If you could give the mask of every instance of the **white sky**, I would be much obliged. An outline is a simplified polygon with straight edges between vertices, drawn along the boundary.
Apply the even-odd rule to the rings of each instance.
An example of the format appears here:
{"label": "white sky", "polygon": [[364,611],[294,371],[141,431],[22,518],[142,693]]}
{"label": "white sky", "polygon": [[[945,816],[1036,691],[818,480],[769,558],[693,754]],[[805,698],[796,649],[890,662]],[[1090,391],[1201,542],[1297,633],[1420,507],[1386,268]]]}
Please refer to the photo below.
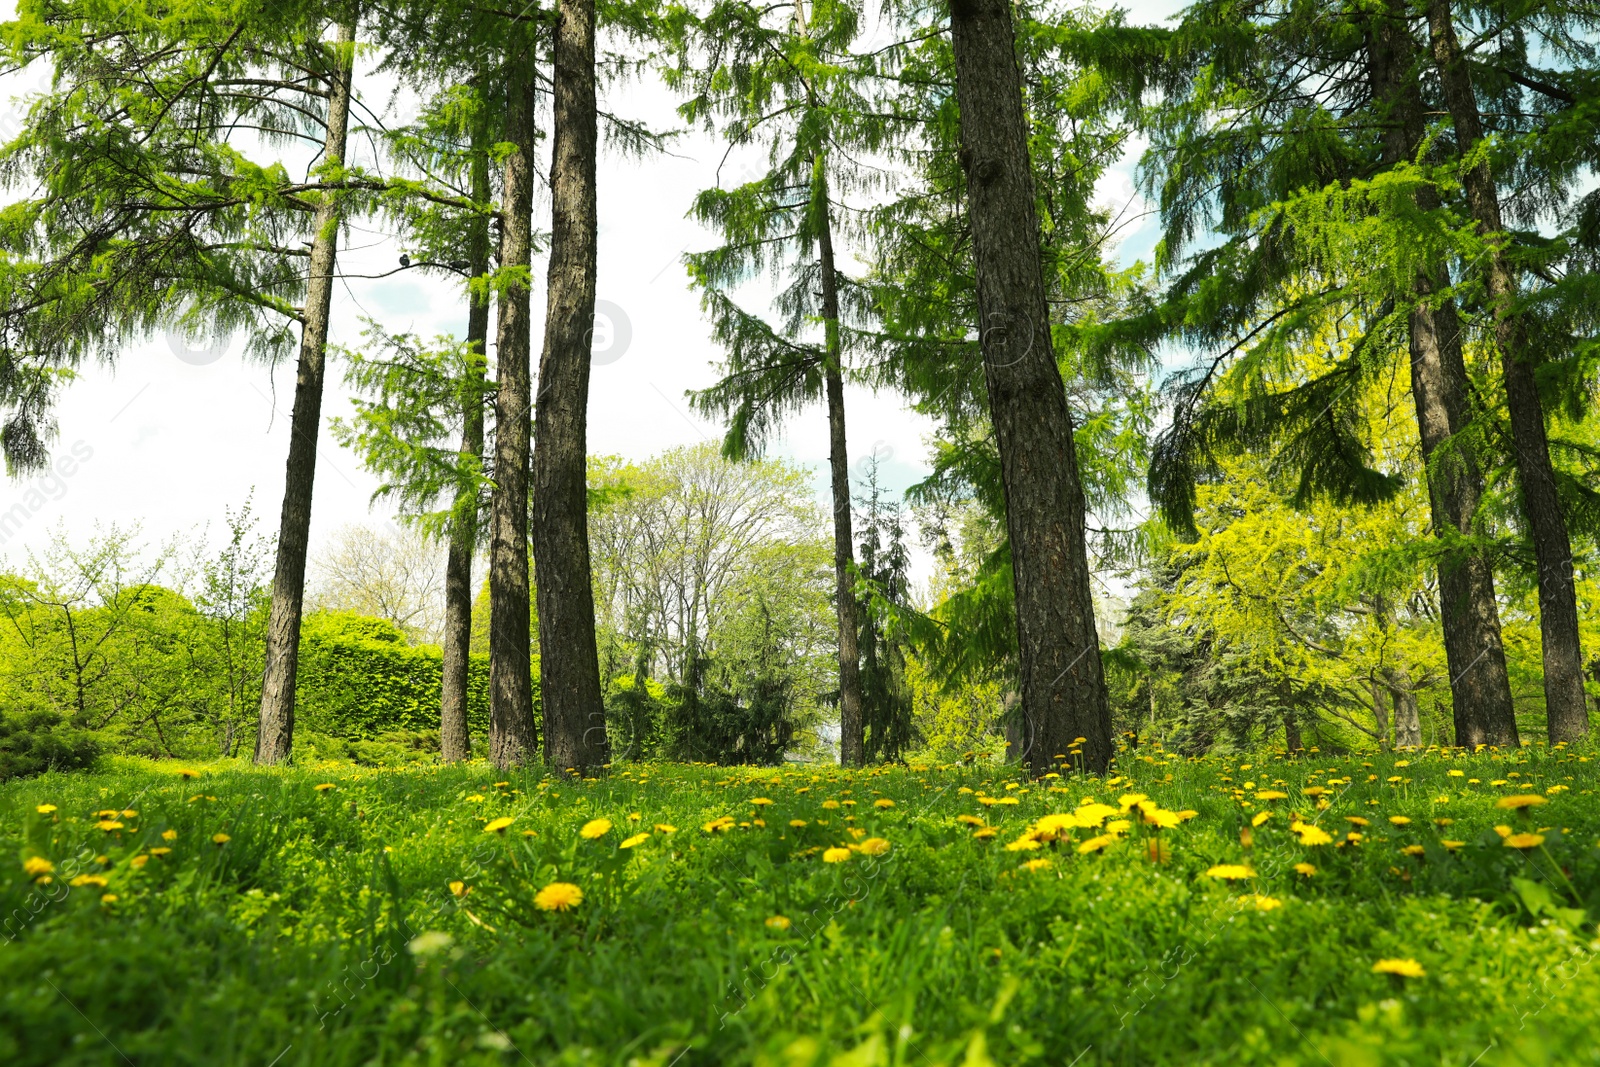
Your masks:
{"label": "white sky", "polygon": [[[213,541],[223,532],[224,506],[237,508],[252,492],[261,530],[274,529],[281,501],[295,370],[292,360],[272,370],[241,359],[242,338],[205,366],[184,361],[166,338],[157,338],[121,352],[114,367],[88,366],[60,404],[58,453],[87,447],[93,454],[70,476],[32,494],[33,481],[0,481],[0,515],[23,501],[32,516],[0,545],[0,565],[17,565],[27,550],[41,547],[58,521],[80,542],[99,524],[140,524],[150,543],[210,526]],[[690,414],[683,393],[712,383],[717,355],[681,264],[682,253],[713,246],[714,236],[684,217],[694,193],[710,184],[723,147],[699,134],[682,138],[671,155],[644,160],[603,157],[599,177],[599,299],[621,309],[632,331],[626,352],[594,369],[589,415],[589,451],[641,459],[674,446],[718,439],[721,429]],[[408,271],[380,281],[349,280],[336,291],[332,341],[357,342],[363,315],[379,319],[391,332],[463,333],[466,317],[458,286]],[[876,452],[885,460],[880,473],[896,493],[924,475],[930,422],[907,411],[900,397],[851,387],[846,398],[851,460]],[[368,510],[375,481],[327,432],[327,419],[350,411],[340,365],[330,366],[313,509],[312,555],[339,525],[388,519],[384,505]],[[796,417],[775,453],[815,469],[820,500],[826,501],[826,419],[821,407]],[[367,221],[355,225],[340,253],[342,271],[376,274],[394,268],[400,248]],[[610,92],[609,109],[670,128],[674,102],[657,82],[647,81]],[[1133,195],[1130,158],[1103,181],[1103,198],[1121,209]],[[1149,252],[1154,232],[1148,220],[1126,235],[1121,255],[1129,261]],[[1171,0],[1148,0],[1131,5],[1137,22],[1161,19],[1181,6]],[[38,75],[23,74],[0,80],[0,101],[32,89]],[[543,266],[536,267],[534,360],[542,346]],[[23,114],[14,101],[0,108],[0,137],[11,138]],[[387,96],[369,81],[365,99],[380,107]],[[538,225],[548,230],[547,199]]]}

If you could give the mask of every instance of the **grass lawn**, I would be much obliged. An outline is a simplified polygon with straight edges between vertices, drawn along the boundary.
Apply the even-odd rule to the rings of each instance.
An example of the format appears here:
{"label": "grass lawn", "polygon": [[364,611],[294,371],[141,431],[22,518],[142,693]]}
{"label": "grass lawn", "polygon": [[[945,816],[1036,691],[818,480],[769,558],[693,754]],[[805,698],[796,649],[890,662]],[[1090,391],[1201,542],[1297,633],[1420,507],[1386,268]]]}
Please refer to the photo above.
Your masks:
{"label": "grass lawn", "polygon": [[111,759],[101,772],[0,785],[0,1063],[317,1065],[350,1064],[1019,1064],[1600,1064],[1600,980],[1593,917],[1600,912],[1600,798],[1587,749],[1184,760],[1147,745],[1124,750],[1111,776],[1023,780],[1002,766],[760,769],[636,764],[584,782],[470,765],[382,770],[345,765],[276,770]]}

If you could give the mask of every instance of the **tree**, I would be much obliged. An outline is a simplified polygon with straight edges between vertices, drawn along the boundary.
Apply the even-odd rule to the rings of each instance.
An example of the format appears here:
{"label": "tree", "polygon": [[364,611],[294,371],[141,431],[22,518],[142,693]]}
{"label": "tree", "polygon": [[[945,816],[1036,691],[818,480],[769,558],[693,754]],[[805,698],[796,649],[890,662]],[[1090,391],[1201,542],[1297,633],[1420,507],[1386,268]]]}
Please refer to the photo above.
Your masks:
{"label": "tree", "polygon": [[[691,276],[713,321],[713,336],[727,352],[720,382],[692,395],[697,409],[728,421],[723,453],[738,460],[759,454],[787,415],[821,398],[826,404],[833,506],[835,590],[842,764],[859,766],[866,758],[854,562],[844,391],[845,336],[840,305],[841,288],[852,283],[837,269],[834,214],[844,210],[835,189],[862,183],[852,170],[854,153],[871,150],[885,134],[859,90],[859,60],[849,53],[858,32],[859,11],[848,3],[795,4],[792,13],[735,3],[717,3],[697,27],[699,47],[686,54],[678,82],[691,84],[695,96],[680,110],[690,121],[724,116],[730,149],[756,145],[766,150],[766,172],[732,190],[710,189],[697,196],[693,215],[721,231],[725,245],[690,257]],[[780,328],[741,308],[726,291],[768,269],[785,270],[792,280],[776,301],[786,320]],[[820,318],[822,343],[802,339],[805,329]]]}
{"label": "tree", "polygon": [[[267,764],[287,762],[292,750],[295,679],[309,537],[317,441],[320,425],[329,323],[339,233],[343,206],[336,192],[323,193],[314,214],[288,459],[267,638],[261,709],[257,735],[256,762]],[[355,48],[353,19],[338,22],[326,77],[327,106],[321,167],[337,176],[345,162],[351,102]]]}
{"label": "tree", "polygon": [[[1299,470],[1296,499],[1304,504],[1321,495],[1374,505],[1398,492],[1401,480],[1368,464],[1370,452],[1352,420],[1361,383],[1382,376],[1402,345],[1408,351],[1411,392],[1429,482],[1458,744],[1514,743],[1516,730],[1488,547],[1482,535],[1482,427],[1475,426],[1449,263],[1452,241],[1435,187],[1416,172],[1414,162],[1427,147],[1424,100],[1415,75],[1415,47],[1399,7],[1382,14],[1354,8],[1315,12],[1268,2],[1249,7],[1196,5],[1168,46],[1173,88],[1163,105],[1150,111],[1153,147],[1145,163],[1148,182],[1159,190],[1166,236],[1162,265],[1171,269],[1203,224],[1212,224],[1228,239],[1185,260],[1162,305],[1147,317],[1157,331],[1216,349],[1214,357],[1170,381],[1175,413],[1154,447],[1149,492],[1176,529],[1191,535],[1194,485],[1215,452],[1281,446],[1280,461]],[[1360,338],[1338,366],[1237,392],[1249,401],[1204,408],[1212,387],[1236,357],[1245,378],[1280,372],[1310,348],[1300,343],[1338,315],[1359,324]],[[1295,78],[1302,62],[1315,63],[1330,75],[1307,85]],[[1219,116],[1217,102],[1225,97],[1238,104]]]}
{"label": "tree", "polygon": [[312,600],[319,609],[349,612],[388,620],[414,644],[437,644],[443,628],[443,575],[437,558],[436,541],[416,529],[397,527],[387,531],[359,525],[347,525],[334,532],[327,547],[313,562]]}
{"label": "tree", "polygon": [[1111,723],[1094,617],[1084,533],[1084,501],[1065,390],[1056,361],[1039,252],[1039,228],[1010,7],[1004,0],[951,0],[951,23],[964,169],[966,176],[985,378],[1004,487],[1015,588],[1022,702],[1034,730],[1027,761],[1036,776],[1053,769],[1078,737],[1086,738],[1084,756],[1090,770],[1104,770],[1112,755]]}
{"label": "tree", "polygon": [[907,684],[904,639],[893,624],[893,611],[909,604],[908,572],[910,563],[898,504],[886,500],[878,479],[879,459],[873,454],[865,468],[866,491],[858,499],[863,508],[860,551],[860,581],[869,591],[859,608],[862,667],[864,758],[870,760],[899,761],[914,743],[911,693]]}
{"label": "tree", "polygon": [[1536,352],[1519,304],[1519,264],[1515,263],[1504,223],[1472,72],[1457,36],[1451,0],[1428,0],[1426,7],[1433,57],[1445,103],[1452,119],[1468,208],[1487,247],[1483,279],[1499,351],[1522,505],[1532,539],[1537,566],[1548,734],[1551,742],[1578,740],[1589,731],[1570,537],[1550,453],[1544,410],[1536,377]]}
{"label": "tree", "polygon": [[541,694],[543,699],[547,765],[560,769],[589,769],[608,760],[603,706],[599,683],[586,511],[586,427],[597,264],[596,176],[598,133],[595,74],[595,0],[560,0],[554,47],[554,144],[550,178],[553,216],[544,350],[540,362],[532,488],[532,539],[542,654]]}

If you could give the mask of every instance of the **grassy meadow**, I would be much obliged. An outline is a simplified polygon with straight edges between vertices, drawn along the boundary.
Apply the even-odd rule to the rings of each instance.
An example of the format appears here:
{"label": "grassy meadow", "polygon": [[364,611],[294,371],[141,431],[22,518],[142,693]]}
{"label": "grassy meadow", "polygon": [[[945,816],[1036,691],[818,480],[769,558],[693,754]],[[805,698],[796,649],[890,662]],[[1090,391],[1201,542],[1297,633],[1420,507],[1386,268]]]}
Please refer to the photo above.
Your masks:
{"label": "grassy meadow", "polygon": [[474,764],[381,769],[335,764],[279,769],[112,759],[96,773],[17,780],[1,787],[0,1063],[15,1065],[654,1064],[1336,1064],[1524,1064],[1600,1062],[1596,913],[1600,900],[1600,815],[1593,758],[1562,749],[1187,759],[1130,741],[1105,779],[1071,773],[1033,783],[1000,764],[848,770],[808,766],[762,769],[663,764],[615,765],[604,778],[576,780]]}

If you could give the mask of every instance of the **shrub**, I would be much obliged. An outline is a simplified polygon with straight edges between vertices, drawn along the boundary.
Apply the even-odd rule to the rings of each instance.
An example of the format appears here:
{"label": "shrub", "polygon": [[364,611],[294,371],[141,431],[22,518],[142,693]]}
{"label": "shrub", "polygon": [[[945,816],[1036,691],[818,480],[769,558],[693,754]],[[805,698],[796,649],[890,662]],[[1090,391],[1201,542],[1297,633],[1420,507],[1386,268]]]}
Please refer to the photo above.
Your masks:
{"label": "shrub", "polygon": [[100,745],[89,732],[68,725],[59,714],[49,711],[35,711],[16,715],[0,715],[0,781],[40,774],[48,770],[68,771],[92,768],[100,753]]}

